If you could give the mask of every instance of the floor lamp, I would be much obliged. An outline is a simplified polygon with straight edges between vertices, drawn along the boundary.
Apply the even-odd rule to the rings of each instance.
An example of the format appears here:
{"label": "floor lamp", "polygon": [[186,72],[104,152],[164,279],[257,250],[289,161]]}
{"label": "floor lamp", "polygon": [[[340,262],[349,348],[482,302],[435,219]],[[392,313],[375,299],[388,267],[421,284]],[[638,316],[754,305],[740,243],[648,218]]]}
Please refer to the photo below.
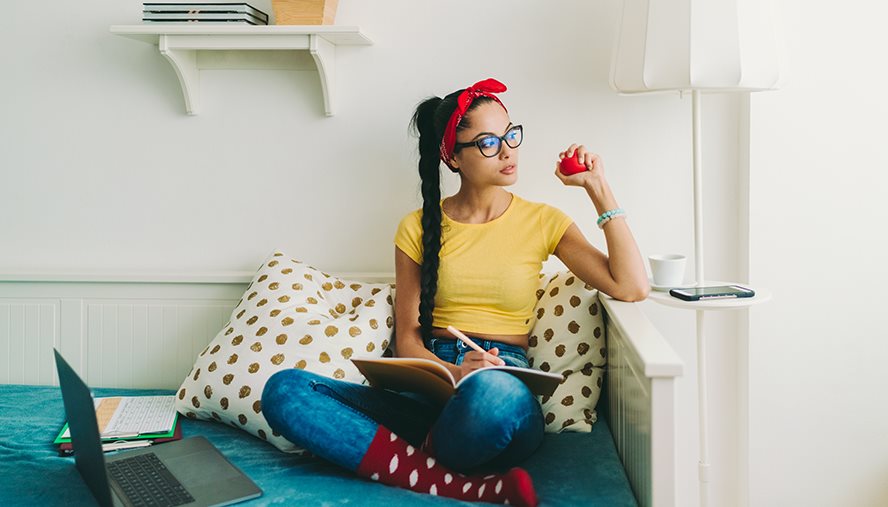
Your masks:
{"label": "floor lamp", "polygon": [[[705,286],[704,268],[702,154],[701,131],[701,92],[753,92],[776,89],[781,80],[777,34],[769,0],[624,0],[613,56],[610,79],[612,88],[623,94],[662,92],[690,92],[692,97],[692,125],[695,274],[695,286]],[[755,298],[745,301],[714,301],[689,303],[676,300],[664,293],[652,293],[652,298],[664,304],[696,310],[699,412],[700,422],[700,506],[708,505],[709,462],[708,457],[707,389],[703,317],[706,310],[747,307],[770,298],[770,293],[760,290]]]}

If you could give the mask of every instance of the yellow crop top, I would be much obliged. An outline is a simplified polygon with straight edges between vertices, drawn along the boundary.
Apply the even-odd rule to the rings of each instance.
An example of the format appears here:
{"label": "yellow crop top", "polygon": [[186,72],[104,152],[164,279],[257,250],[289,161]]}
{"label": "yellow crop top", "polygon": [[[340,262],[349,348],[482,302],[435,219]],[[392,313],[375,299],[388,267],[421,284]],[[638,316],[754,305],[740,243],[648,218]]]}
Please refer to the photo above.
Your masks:
{"label": "yellow crop top", "polygon": [[[433,327],[444,327],[451,325],[464,331],[492,334],[528,334],[533,324],[537,292],[542,264],[554,251],[564,233],[573,222],[569,217],[558,209],[548,205],[526,201],[513,194],[511,203],[502,215],[489,222],[481,224],[468,224],[453,221],[442,212],[442,243],[438,276],[438,286],[433,313]],[[418,209],[404,217],[398,227],[394,241],[397,247],[417,263],[422,264],[422,209]]]}

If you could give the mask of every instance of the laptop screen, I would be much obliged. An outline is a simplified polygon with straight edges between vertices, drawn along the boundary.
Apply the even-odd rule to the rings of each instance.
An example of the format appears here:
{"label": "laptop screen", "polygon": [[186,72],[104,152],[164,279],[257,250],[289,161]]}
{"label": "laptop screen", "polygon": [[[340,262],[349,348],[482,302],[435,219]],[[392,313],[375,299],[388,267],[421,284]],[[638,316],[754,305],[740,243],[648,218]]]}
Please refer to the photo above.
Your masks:
{"label": "laptop screen", "polygon": [[54,350],[57,369],[65,411],[68,421],[76,466],[87,485],[101,506],[113,506],[93,401],[88,387],[62,357],[58,351]]}

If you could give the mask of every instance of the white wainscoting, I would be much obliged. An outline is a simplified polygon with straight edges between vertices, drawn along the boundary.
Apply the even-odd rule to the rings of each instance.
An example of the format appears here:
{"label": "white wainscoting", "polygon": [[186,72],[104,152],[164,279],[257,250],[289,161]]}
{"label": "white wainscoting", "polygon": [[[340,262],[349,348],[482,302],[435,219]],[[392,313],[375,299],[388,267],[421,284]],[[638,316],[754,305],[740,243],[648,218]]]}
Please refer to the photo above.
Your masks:
{"label": "white wainscoting", "polygon": [[129,281],[124,279],[91,281],[81,278],[75,281],[4,281],[0,285],[0,383],[43,385],[57,385],[52,349],[57,348],[90,386],[176,388],[190,369],[196,356],[225,324],[250,280],[213,282],[184,280],[163,282]]}
{"label": "white wainscoting", "polygon": [[[223,272],[194,274],[138,273],[111,275],[79,274],[0,274],[0,384],[57,385],[52,349],[56,348],[91,387],[177,388],[190,370],[196,357],[226,323],[254,274],[246,272]],[[393,282],[391,273],[343,273],[336,275],[346,279],[368,282]]]}
{"label": "white wainscoting", "polygon": [[675,470],[676,466],[674,393],[676,377],[682,374],[683,366],[677,355],[645,317],[637,304],[619,302],[605,297],[601,299],[605,310],[608,359],[607,372],[607,419],[620,457],[638,503],[643,507],[674,506],[676,499]]}
{"label": "white wainscoting", "polygon": [[227,321],[238,301],[164,300],[155,301],[134,299],[126,302],[93,300],[83,301],[84,331],[79,341],[86,344],[85,364],[87,384],[128,387],[156,386],[161,387],[177,387],[192,367],[195,359]]}
{"label": "white wainscoting", "polygon": [[649,462],[651,441],[650,427],[651,409],[650,379],[639,374],[637,359],[625,345],[625,339],[616,327],[610,325],[607,330],[608,365],[609,413],[612,417],[609,423],[623,463],[632,463],[633,467],[627,467],[626,472],[638,498],[650,499],[651,485],[651,463]]}
{"label": "white wainscoting", "polygon": [[54,379],[54,366],[51,352],[53,347],[60,348],[60,324],[61,302],[57,300],[30,300],[10,299],[0,299],[0,359],[0,382],[7,383],[34,384],[51,384]]}

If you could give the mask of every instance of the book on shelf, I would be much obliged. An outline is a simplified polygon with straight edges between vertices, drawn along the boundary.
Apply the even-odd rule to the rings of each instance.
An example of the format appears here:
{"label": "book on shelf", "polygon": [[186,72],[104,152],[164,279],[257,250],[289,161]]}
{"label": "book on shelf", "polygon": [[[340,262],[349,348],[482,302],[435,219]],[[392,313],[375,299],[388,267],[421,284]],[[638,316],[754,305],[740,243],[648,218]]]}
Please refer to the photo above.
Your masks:
{"label": "book on shelf", "polygon": [[258,9],[247,3],[190,2],[188,3],[143,3],[143,13],[169,13],[186,15],[191,16],[191,15],[212,13],[217,14],[246,14],[255,18],[260,22],[257,24],[268,24],[269,18],[268,14]]}
{"label": "book on shelf", "polygon": [[210,13],[190,14],[162,13],[145,13],[143,16],[143,21],[156,22],[243,22],[255,25],[263,25],[268,24],[249,14]]}
{"label": "book on shelf", "polygon": [[[182,439],[182,433],[181,424],[177,417],[174,430],[170,436],[154,436],[146,435],[128,439],[108,440],[103,440],[102,445],[103,452],[110,452],[120,450],[143,447]],[[73,445],[70,441],[58,443],[58,452],[59,456],[72,456],[74,453]]]}
{"label": "book on shelf", "polygon": [[253,26],[265,26],[265,24],[257,22],[253,20],[243,19],[230,19],[208,20],[182,19],[166,19],[162,20],[146,19],[142,19],[143,23],[152,24],[178,24],[176,23],[188,24],[241,24]]}
{"label": "book on shelf", "polygon": [[[175,408],[175,395],[161,395],[159,396],[120,396],[100,398],[93,398],[100,437],[104,441],[133,440],[142,440],[173,437],[179,415]],[[70,432],[66,422],[52,444],[71,443]]]}
{"label": "book on shelf", "polygon": [[372,386],[401,391],[416,392],[424,394],[439,402],[444,402],[453,395],[458,387],[468,379],[482,371],[493,370],[503,371],[516,377],[526,384],[533,394],[546,396],[551,395],[564,378],[561,374],[551,373],[533,369],[511,366],[494,366],[472,371],[457,382],[450,371],[440,363],[429,359],[417,358],[376,358],[374,359],[353,359],[351,360]]}

